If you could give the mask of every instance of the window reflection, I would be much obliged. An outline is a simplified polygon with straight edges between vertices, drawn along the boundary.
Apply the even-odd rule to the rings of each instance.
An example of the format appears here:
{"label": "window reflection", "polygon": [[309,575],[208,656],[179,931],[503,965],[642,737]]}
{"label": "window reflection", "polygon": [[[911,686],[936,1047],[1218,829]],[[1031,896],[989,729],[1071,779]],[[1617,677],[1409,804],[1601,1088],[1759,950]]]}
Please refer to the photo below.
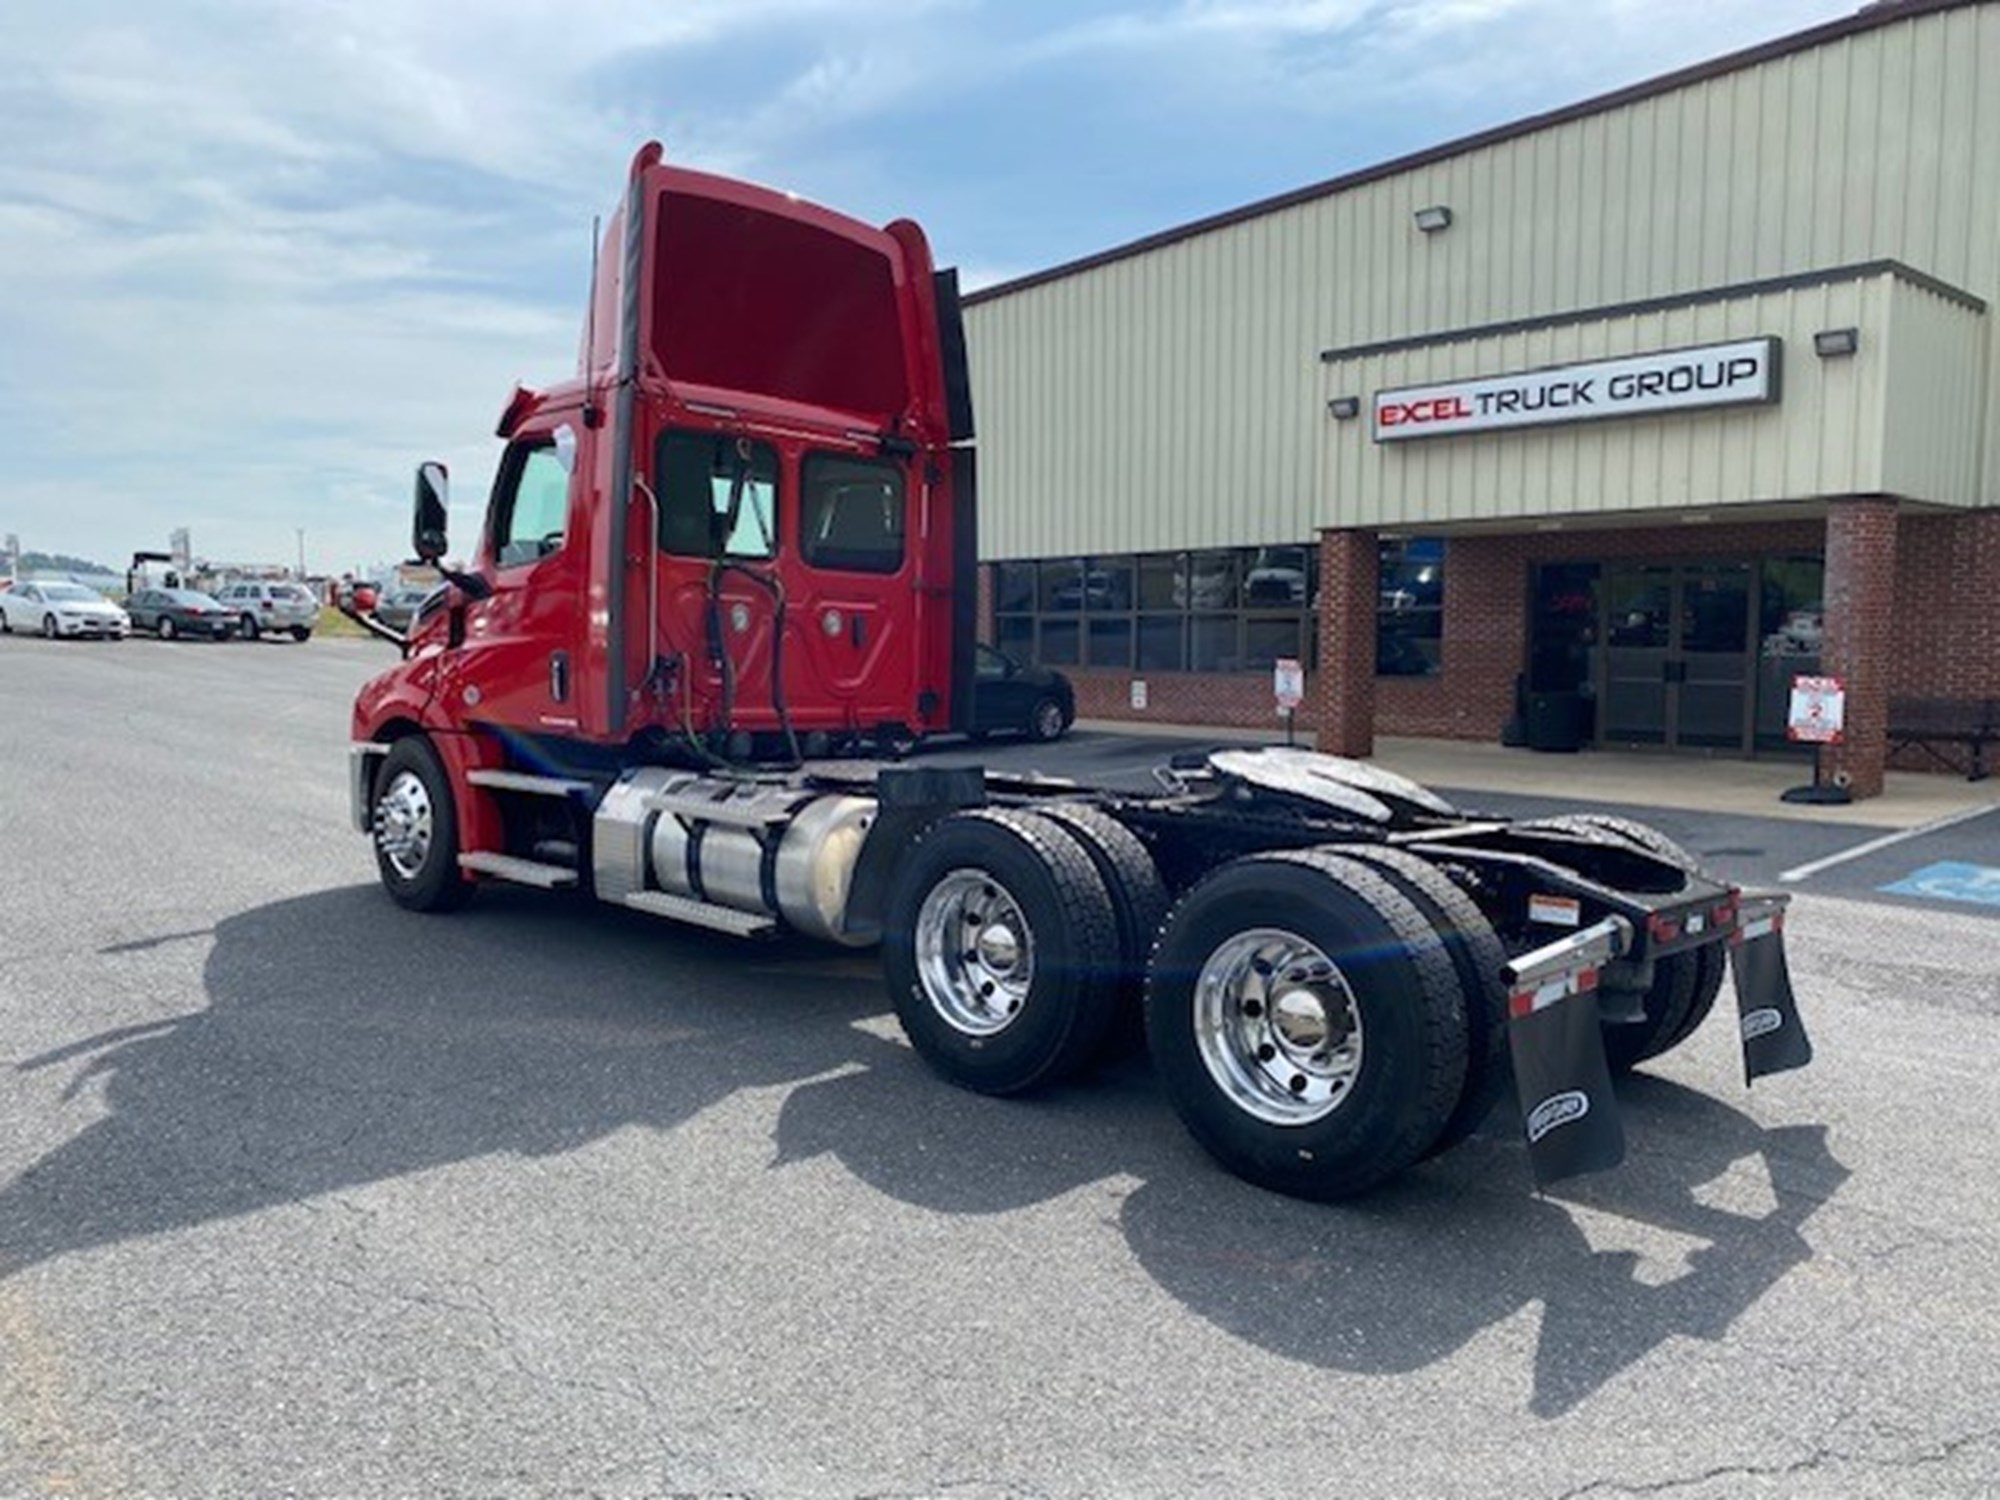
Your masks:
{"label": "window reflection", "polygon": [[1312,542],[1258,547],[1008,561],[993,566],[996,637],[1002,648],[1044,663],[1154,672],[1267,670],[1281,656],[1310,661],[1317,638],[1312,615],[1318,595],[1318,550]]}

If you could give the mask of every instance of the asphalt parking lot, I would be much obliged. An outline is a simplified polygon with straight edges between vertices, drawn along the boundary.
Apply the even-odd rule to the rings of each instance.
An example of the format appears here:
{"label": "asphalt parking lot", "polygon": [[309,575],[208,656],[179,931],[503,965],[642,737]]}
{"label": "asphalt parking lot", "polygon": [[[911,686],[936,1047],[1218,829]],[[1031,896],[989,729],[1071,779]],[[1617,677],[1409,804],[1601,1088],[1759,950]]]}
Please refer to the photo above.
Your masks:
{"label": "asphalt parking lot", "polygon": [[[403,914],[376,891],[368,846],[346,826],[347,702],[388,652],[363,641],[280,646],[49,642],[0,639],[0,1495],[612,1495],[1958,1496],[2000,1490],[2000,1317],[1991,1294],[2000,1171],[2000,945],[1984,902],[1878,889],[1930,865],[1995,865],[1995,820],[1972,820],[1793,881],[1792,967],[1818,1060],[1746,1091],[1729,1025],[1714,1023],[1624,1089],[1631,1154],[1623,1168],[1538,1196],[1505,1110],[1470,1141],[1361,1202],[1328,1209],[1270,1196],[1221,1174],[1182,1133],[1140,1058],[1036,1101],[980,1100],[932,1079],[898,1037],[868,955],[736,943],[557,897],[499,889],[450,919]],[[1683,811],[1642,814],[1739,878],[1768,882],[1881,832]],[[1148,777],[1158,747],[1087,734],[1055,747],[956,747],[935,753],[1104,777]]]}

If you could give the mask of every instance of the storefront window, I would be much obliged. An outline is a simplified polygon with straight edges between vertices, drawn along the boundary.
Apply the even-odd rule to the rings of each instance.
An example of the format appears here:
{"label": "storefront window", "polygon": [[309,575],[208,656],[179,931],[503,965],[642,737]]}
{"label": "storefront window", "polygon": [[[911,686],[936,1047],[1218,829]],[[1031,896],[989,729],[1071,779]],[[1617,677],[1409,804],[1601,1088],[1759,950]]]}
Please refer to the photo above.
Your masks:
{"label": "storefront window", "polygon": [[1036,589],[1036,567],[1032,562],[1003,562],[996,567],[995,605],[1000,613],[1030,613],[1035,609]]}
{"label": "storefront window", "polygon": [[1079,664],[1081,635],[1080,620],[1046,616],[1041,622],[1036,648],[1032,655],[1033,659],[1048,665],[1065,666]]}
{"label": "storefront window", "polygon": [[1317,634],[1312,621],[1318,593],[1318,554],[1311,543],[1259,547],[1019,561],[996,564],[994,583],[997,643],[1012,653],[1053,665],[1079,665],[1117,670],[1226,672],[1266,670],[1281,656],[1310,661]]}
{"label": "storefront window", "polygon": [[1444,563],[1444,541],[1436,538],[1386,539],[1380,544],[1376,668],[1378,676],[1433,676],[1440,670]]}
{"label": "storefront window", "polygon": [[1766,558],[1761,565],[1757,622],[1757,694],[1754,739],[1759,750],[1783,749],[1790,745],[1785,732],[1791,680],[1795,675],[1816,675],[1820,669],[1824,622],[1824,562],[1819,556]]}

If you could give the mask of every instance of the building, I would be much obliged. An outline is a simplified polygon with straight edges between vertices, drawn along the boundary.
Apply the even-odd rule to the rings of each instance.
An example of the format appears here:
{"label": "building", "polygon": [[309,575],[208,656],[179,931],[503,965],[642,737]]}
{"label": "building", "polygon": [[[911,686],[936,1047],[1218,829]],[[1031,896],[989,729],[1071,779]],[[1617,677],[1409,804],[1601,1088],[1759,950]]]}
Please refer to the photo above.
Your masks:
{"label": "building", "polygon": [[2000,697],[2000,346],[1988,326],[2000,279],[2000,8],[1994,0],[1891,0],[1809,31],[991,288],[967,298],[968,340],[980,421],[982,608],[993,639],[1073,672],[1086,716],[1270,726],[1274,660],[1299,656],[1310,669],[1302,719],[1331,752],[1369,754],[1376,733],[1616,745],[1727,755],[1783,752],[1791,678],[1825,672],[1845,682],[1845,740],[1827,762],[1861,796],[1881,789],[1892,697]]}

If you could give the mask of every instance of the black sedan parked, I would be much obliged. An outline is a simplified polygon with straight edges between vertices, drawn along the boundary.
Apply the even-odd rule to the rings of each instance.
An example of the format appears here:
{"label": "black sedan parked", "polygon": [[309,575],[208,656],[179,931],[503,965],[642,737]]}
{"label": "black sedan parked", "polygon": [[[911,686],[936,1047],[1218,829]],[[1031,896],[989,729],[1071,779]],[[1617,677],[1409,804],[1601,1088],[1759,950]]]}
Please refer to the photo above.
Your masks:
{"label": "black sedan parked", "polygon": [[230,638],[237,630],[236,616],[228,608],[209,595],[195,590],[158,588],[139,590],[124,603],[134,630],[152,630],[164,641],[183,634],[205,636],[218,640]]}
{"label": "black sedan parked", "polygon": [[979,643],[975,661],[972,732],[976,736],[999,732],[1018,732],[1040,741],[1054,740],[1067,731],[1075,717],[1074,689],[1067,678],[1052,669],[1022,662],[1004,652]]}

